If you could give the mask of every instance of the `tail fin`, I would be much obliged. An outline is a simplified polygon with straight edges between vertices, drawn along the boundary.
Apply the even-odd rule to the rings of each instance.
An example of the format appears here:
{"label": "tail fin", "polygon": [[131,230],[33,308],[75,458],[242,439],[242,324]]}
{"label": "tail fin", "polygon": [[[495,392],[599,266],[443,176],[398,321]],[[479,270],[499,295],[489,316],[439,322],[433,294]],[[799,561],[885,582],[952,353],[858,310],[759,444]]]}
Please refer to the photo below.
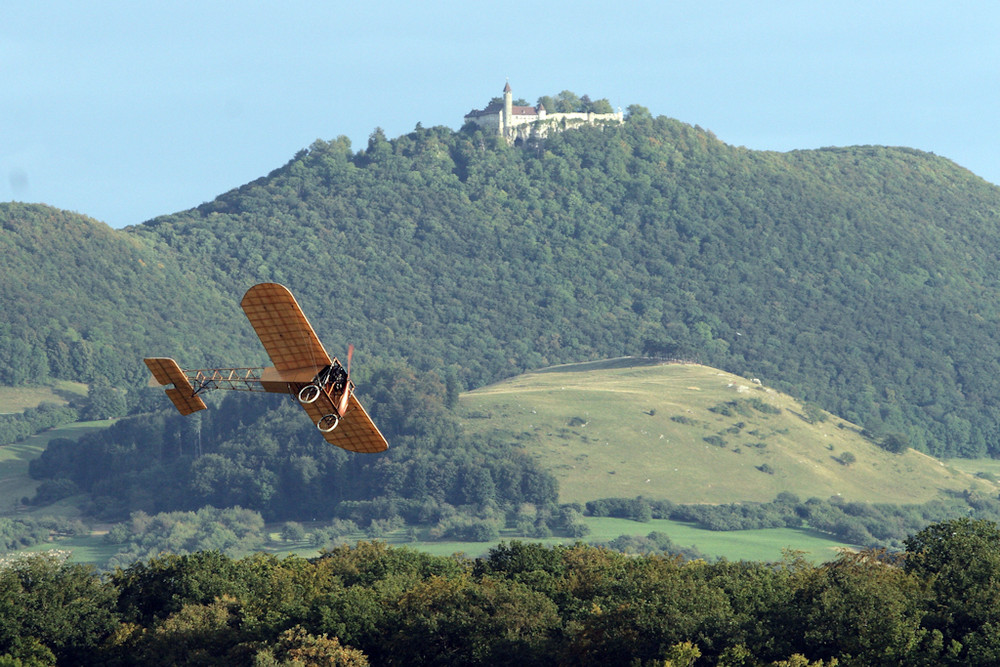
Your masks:
{"label": "tail fin", "polygon": [[175,385],[165,390],[168,396],[181,415],[188,415],[194,412],[208,408],[203,400],[195,394],[193,386],[175,361],[170,358],[147,358],[143,360],[152,373],[157,383],[161,385]]}

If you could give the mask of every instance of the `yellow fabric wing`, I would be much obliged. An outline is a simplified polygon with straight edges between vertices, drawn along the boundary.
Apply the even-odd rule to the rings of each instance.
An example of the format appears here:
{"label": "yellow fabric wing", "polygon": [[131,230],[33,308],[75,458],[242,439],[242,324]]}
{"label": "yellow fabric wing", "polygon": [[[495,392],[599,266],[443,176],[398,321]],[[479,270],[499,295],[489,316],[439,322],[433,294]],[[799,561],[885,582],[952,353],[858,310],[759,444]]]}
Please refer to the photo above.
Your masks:
{"label": "yellow fabric wing", "polygon": [[[360,453],[376,453],[388,450],[388,443],[360,403],[352,393],[350,397],[347,410],[336,429],[322,434],[327,442],[349,451]],[[333,413],[337,410],[325,395],[314,403],[302,405],[314,424],[318,423],[324,415]]]}
{"label": "yellow fabric wing", "polygon": [[321,369],[332,362],[291,292],[282,285],[274,283],[261,283],[250,288],[241,301],[241,306],[277,370],[282,372],[308,368]]}

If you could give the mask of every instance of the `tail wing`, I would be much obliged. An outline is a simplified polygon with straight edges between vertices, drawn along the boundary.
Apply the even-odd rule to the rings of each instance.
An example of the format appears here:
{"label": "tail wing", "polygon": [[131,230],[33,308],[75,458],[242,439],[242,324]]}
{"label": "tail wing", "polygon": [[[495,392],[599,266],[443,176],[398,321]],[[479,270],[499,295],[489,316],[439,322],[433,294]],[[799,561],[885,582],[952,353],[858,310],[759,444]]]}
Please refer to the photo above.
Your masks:
{"label": "tail wing", "polygon": [[152,373],[157,383],[161,385],[174,385],[170,388],[166,388],[165,392],[181,415],[188,415],[194,412],[208,408],[203,400],[195,394],[193,386],[176,362],[170,358],[147,358],[143,360]]}

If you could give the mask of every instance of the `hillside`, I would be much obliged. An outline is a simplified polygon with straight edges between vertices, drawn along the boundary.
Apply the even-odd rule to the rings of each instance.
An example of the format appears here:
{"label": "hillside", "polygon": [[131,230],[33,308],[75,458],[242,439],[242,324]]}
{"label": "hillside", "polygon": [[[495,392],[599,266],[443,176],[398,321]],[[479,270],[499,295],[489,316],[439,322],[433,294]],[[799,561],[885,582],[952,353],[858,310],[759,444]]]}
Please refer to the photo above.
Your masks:
{"label": "hillside", "polygon": [[120,387],[143,386],[147,373],[140,358],[160,350],[187,349],[190,356],[199,360],[210,350],[222,356],[250,342],[251,332],[224,326],[225,336],[219,335],[219,320],[234,320],[240,311],[235,303],[220,299],[218,292],[202,283],[197,267],[180,265],[178,258],[153,240],[125,234],[87,217],[41,205],[0,203],[0,254],[3,258],[3,273],[0,277],[0,384],[10,386],[40,384],[50,377],[89,382],[108,380]]}
{"label": "hillside", "polygon": [[[320,336],[334,353],[353,342],[368,367],[400,363],[471,389],[535,368],[626,355],[656,355],[692,360],[763,382],[884,436],[893,434],[934,455],[975,457],[1000,452],[1000,310],[1000,190],[943,158],[903,148],[857,147],[774,153],[729,146],[704,130],[633,107],[625,125],[560,133],[539,144],[513,147],[474,129],[423,128],[391,140],[376,130],[363,150],[354,151],[345,138],[316,142],[270,174],[195,208],[118,232],[76,215],[13,203],[0,208],[7,273],[0,280],[0,308],[12,315],[0,335],[0,373],[13,385],[41,375],[136,385],[145,376],[137,360],[145,354],[177,356],[186,364],[256,362],[263,357],[236,305],[245,288],[258,281],[283,281],[298,296]],[[136,392],[130,410],[149,409]]]}
{"label": "hillside", "polygon": [[290,285],[330,346],[354,342],[361,349],[437,374],[450,367],[466,389],[550,365],[626,355],[658,354],[689,359],[764,381],[880,434],[901,433],[915,446],[941,455],[976,456],[1000,450],[1000,417],[995,380],[1000,374],[999,278],[1000,190],[940,157],[905,149],[866,147],[771,153],[728,146],[710,134],[677,121],[634,113],[622,127],[580,129],[554,136],[541,145],[513,148],[484,133],[425,128],[391,141],[376,131],[365,149],[354,153],[346,139],[317,143],[271,174],[190,211],[159,218],[126,233],[169,245],[185,266],[197,266],[235,298],[249,283],[272,279]]}
{"label": "hillside", "polygon": [[996,485],[944,466],[940,461],[912,450],[891,454],[860,435],[858,427],[745,378],[695,364],[658,364],[637,358],[560,366],[524,375],[462,395],[460,415],[468,432],[487,438],[502,432],[554,473],[560,485],[560,501],[581,503],[607,497],[663,499],[678,503],[723,503],[771,500],[784,491],[806,498],[840,496],[844,501],[899,504],[922,503],[952,492],[974,489],[996,494]]}

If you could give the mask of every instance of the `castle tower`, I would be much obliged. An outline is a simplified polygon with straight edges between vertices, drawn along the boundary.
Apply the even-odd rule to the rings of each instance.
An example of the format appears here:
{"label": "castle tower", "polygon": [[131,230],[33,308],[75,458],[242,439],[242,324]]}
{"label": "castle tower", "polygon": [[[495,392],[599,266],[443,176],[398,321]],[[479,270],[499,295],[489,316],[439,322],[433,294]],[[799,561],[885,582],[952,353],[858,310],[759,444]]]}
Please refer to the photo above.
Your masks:
{"label": "castle tower", "polygon": [[502,123],[504,136],[510,136],[512,124],[513,107],[512,100],[512,91],[508,80],[503,91],[503,96],[504,102]]}

